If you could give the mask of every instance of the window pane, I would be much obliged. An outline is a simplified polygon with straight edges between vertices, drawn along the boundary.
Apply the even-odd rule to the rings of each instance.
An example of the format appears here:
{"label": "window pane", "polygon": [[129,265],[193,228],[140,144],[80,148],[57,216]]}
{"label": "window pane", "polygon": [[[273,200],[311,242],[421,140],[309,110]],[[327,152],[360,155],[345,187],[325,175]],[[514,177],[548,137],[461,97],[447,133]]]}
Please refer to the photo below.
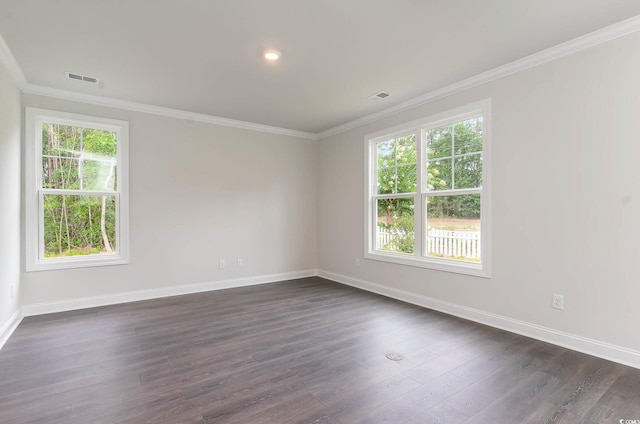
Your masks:
{"label": "window pane", "polygon": [[44,123],[42,129],[42,154],[47,155],[77,157],[78,153],[81,149],[81,145],[82,129],[77,127],[62,125],[51,123]]}
{"label": "window pane", "polygon": [[480,213],[480,194],[472,194],[449,196],[427,196],[427,211],[426,256],[434,257],[472,262],[480,262],[481,253],[480,248]]}
{"label": "window pane", "polygon": [[396,159],[398,165],[409,164],[415,164],[417,156],[416,153],[416,145],[415,134],[411,134],[397,139],[396,142]]}
{"label": "window pane", "polygon": [[452,150],[451,125],[444,126],[432,129],[425,132],[425,136],[427,149],[427,158],[432,159],[452,156]]}
{"label": "window pane", "polygon": [[43,188],[72,189],[106,191],[116,191],[116,174],[117,140],[116,133],[108,131],[46,123],[43,127],[42,149],[43,153],[42,175],[43,179]]}
{"label": "window pane", "polygon": [[116,160],[87,160],[79,163],[81,167],[80,172],[82,179],[82,189],[85,190],[112,191],[116,191]]}
{"label": "window pane", "polygon": [[414,253],[414,198],[402,198],[400,199],[377,199],[376,249],[379,250],[402,253]]}
{"label": "window pane", "polygon": [[482,117],[479,117],[466,120],[455,124],[454,129],[454,151],[455,155],[478,152],[482,152],[482,133],[483,129],[482,124]]}
{"label": "window pane", "polygon": [[42,161],[42,187],[56,189],[80,189],[79,170],[79,163],[78,159],[70,157],[50,156],[43,156]]}
{"label": "window pane", "polygon": [[94,154],[88,156],[91,158],[95,158],[96,156],[101,159],[111,158],[115,158],[117,154],[117,144],[116,133],[110,131],[86,128],[83,132],[83,146],[82,151],[86,154]]}
{"label": "window pane", "polygon": [[377,194],[387,194],[396,193],[396,182],[397,184],[396,167],[387,168],[379,169],[377,177]]}
{"label": "window pane", "polygon": [[81,256],[114,253],[116,249],[115,228],[116,216],[116,196],[68,195],[58,195],[44,194],[44,257],[50,257]]}
{"label": "window pane", "polygon": [[416,141],[415,133],[398,138],[382,142],[376,144],[377,166],[377,194],[383,194],[408,193],[415,192],[417,187],[417,164]]}
{"label": "window pane", "polygon": [[482,187],[482,154],[475,154],[455,158],[455,189],[474,188],[478,188]]}
{"label": "window pane", "polygon": [[77,158],[54,156],[44,156],[42,160],[42,188],[61,189],[112,191],[116,190],[116,159],[96,160],[81,160]]}
{"label": "window pane", "polygon": [[452,190],[452,168],[451,170],[452,159],[442,159],[438,160],[428,161],[426,170],[427,174],[426,178],[427,184],[427,191],[448,190]]}
{"label": "window pane", "polygon": [[476,117],[450,125],[429,130],[425,132],[427,147],[427,160],[426,191],[449,190],[471,188],[480,188],[482,184],[482,117]]}
{"label": "window pane", "polygon": [[378,169],[395,166],[395,139],[382,142],[376,144],[377,159]]}
{"label": "window pane", "polygon": [[397,189],[394,193],[411,193],[416,191],[417,187],[417,168],[415,163],[410,165],[400,166],[397,169]]}

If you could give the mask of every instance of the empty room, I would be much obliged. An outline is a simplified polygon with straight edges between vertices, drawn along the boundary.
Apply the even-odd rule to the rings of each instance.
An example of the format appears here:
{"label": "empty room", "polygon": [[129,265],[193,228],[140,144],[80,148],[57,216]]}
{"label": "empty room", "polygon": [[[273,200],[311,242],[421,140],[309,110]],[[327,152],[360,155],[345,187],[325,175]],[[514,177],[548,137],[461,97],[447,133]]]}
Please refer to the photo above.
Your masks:
{"label": "empty room", "polygon": [[640,2],[633,0],[556,1],[322,0],[153,0],[0,0],[0,422],[15,424],[130,424],[389,423],[393,424],[640,423],[640,187]]}

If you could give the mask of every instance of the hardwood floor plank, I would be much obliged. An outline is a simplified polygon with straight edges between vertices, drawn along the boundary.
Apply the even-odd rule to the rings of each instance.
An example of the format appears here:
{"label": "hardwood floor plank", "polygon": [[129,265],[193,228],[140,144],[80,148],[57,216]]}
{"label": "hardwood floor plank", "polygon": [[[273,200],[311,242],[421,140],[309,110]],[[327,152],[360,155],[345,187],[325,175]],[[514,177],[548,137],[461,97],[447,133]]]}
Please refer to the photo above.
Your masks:
{"label": "hardwood floor plank", "polygon": [[401,397],[370,412],[362,421],[364,423],[403,423],[423,413],[427,410],[438,404],[463,388],[471,384],[467,381],[450,373],[447,373],[433,380],[426,384],[422,384],[406,393]]}
{"label": "hardwood floor plank", "polygon": [[608,423],[618,423],[622,420],[640,420],[640,373],[630,372],[628,374],[620,376],[594,405],[586,412],[584,416],[587,422]]}
{"label": "hardwood floor plank", "polygon": [[480,339],[474,341],[455,351],[447,354],[433,357],[414,367],[407,371],[408,375],[420,382],[424,384],[448,372],[458,368],[463,369],[462,366],[473,360],[485,355],[488,355],[499,348],[499,343],[484,339]]}
{"label": "hardwood floor plank", "polygon": [[521,422],[534,413],[542,403],[551,398],[560,381],[557,377],[552,376],[542,372],[535,372],[518,383],[518,384],[495,401],[488,407],[479,412],[466,422],[469,424],[491,424],[499,422],[511,423],[512,422],[517,423]]}
{"label": "hardwood floor plank", "polygon": [[466,422],[470,418],[466,415],[445,403],[440,403],[435,406],[427,410],[407,421],[406,424],[461,424]]}
{"label": "hardwood floor plank", "polygon": [[615,365],[597,360],[591,360],[587,359],[588,366],[583,367],[582,372],[566,379],[567,381],[558,391],[555,396],[555,402],[558,406],[559,410],[569,411],[578,416],[584,416],[587,412],[609,389],[620,376],[614,372]]}
{"label": "hardwood floor plank", "polygon": [[325,407],[320,413],[309,415],[296,422],[313,423],[354,423],[366,416],[368,412],[379,406],[388,404],[411,390],[420,385],[416,381],[401,375],[353,392],[346,396],[339,398],[335,397],[323,400],[322,402]]}
{"label": "hardwood floor plank", "polygon": [[[327,281],[317,277],[284,282],[159,299],[25,318],[0,353],[0,421],[14,424],[57,423],[128,424],[163,423],[171,424],[358,423],[428,424],[433,423],[566,423],[617,422],[621,419],[640,419],[640,371],[534,340]],[[386,355],[395,352],[405,357],[399,361],[391,361]]]}
{"label": "hardwood floor plank", "polygon": [[522,420],[522,424],[585,424],[585,418],[577,415],[567,410],[558,407],[557,403],[549,401],[540,403],[530,415]]}
{"label": "hardwood floor plank", "polygon": [[507,366],[516,362],[520,358],[520,354],[535,345],[535,341],[525,338],[521,338],[513,343],[505,344],[498,349],[490,351],[450,371],[460,377],[465,379],[470,382],[476,382]]}
{"label": "hardwood floor plank", "polygon": [[278,403],[253,415],[246,417],[235,417],[229,424],[271,424],[275,423],[282,424],[290,424],[299,421],[304,415],[310,411],[319,411],[325,408],[313,395],[307,393],[303,393]]}

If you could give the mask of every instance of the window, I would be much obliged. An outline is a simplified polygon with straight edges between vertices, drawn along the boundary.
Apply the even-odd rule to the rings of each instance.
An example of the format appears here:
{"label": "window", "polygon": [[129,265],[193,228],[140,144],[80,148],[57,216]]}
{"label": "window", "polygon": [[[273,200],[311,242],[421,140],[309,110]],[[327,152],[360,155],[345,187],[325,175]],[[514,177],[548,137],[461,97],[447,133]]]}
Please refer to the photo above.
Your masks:
{"label": "window", "polygon": [[489,242],[488,238],[489,210],[488,172],[489,166],[489,114],[490,102],[487,100],[371,135],[366,137],[366,180],[365,258],[480,276],[489,277]]}
{"label": "window", "polygon": [[32,108],[26,108],[26,175],[25,179],[26,227],[26,266],[28,271],[122,264],[128,262],[128,183],[127,179],[128,161],[128,122]]}

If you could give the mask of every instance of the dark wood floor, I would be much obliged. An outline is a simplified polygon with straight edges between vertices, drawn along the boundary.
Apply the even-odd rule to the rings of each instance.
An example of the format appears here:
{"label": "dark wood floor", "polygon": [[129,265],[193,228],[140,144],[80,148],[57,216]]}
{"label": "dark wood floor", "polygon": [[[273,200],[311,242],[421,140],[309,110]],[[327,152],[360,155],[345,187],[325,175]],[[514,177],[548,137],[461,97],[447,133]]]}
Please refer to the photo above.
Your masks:
{"label": "dark wood floor", "polygon": [[[513,334],[371,294],[317,278],[307,279],[26,318],[0,353],[0,423],[62,423],[250,423],[389,423],[393,424],[456,423],[618,423],[622,420],[640,420],[640,370],[634,369]],[[387,359],[389,352],[403,355],[401,362]]]}

